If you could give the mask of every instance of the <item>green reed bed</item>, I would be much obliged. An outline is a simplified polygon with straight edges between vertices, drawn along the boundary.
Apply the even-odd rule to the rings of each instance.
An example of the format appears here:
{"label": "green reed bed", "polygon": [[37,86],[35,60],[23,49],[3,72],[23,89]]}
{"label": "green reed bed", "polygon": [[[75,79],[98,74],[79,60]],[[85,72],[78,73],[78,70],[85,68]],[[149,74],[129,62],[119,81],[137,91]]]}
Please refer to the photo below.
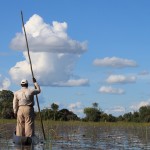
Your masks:
{"label": "green reed bed", "polygon": [[[82,142],[79,140],[86,140],[88,139],[93,144],[97,143],[101,136],[106,142],[107,143],[112,142],[112,140],[114,140],[114,144],[116,144],[116,137],[118,141],[118,139],[124,137],[122,136],[127,136],[126,140],[129,140],[128,144],[133,145],[134,142],[135,144],[135,138],[139,138],[145,145],[150,138],[150,131],[149,124],[147,123],[137,123],[119,122],[115,123],[103,122],[90,122],[74,121],[70,121],[66,122],[62,121],[44,121],[45,130],[46,132],[46,136],[50,139],[51,147],[58,141],[61,141],[61,146],[64,147],[64,143],[68,142],[70,146],[71,145],[74,145],[75,142]],[[119,136],[120,132],[121,130],[121,136],[120,134]]]}
{"label": "green reed bed", "polygon": [[[108,149],[112,147],[117,148],[114,146],[120,146],[120,148],[127,148],[132,147],[134,148],[141,144],[145,145],[145,146],[149,144],[150,136],[150,127],[149,123],[142,123],[116,122],[112,123],[108,122],[93,122],[71,121],[59,121],[45,120],[47,121],[43,121],[44,125],[44,129],[46,134],[46,140],[44,145],[44,149],[47,150],[52,150],[53,148],[57,149],[65,149],[69,148],[82,149],[91,149],[95,147],[95,148],[104,149]],[[12,138],[12,133],[14,130],[16,124],[16,120],[8,120],[0,119],[0,139],[1,145],[3,144],[4,146],[4,138],[5,140],[5,145],[8,146],[7,141]],[[36,120],[35,123],[36,137],[42,141],[43,137],[41,125],[39,120]]]}

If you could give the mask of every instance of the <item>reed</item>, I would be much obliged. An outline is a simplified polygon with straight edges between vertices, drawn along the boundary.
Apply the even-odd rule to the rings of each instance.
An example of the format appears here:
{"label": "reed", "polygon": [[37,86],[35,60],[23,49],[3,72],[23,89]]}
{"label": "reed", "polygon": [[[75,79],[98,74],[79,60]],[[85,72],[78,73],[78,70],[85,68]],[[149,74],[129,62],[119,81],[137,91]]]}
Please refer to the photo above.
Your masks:
{"label": "reed", "polygon": [[[150,139],[150,132],[149,123],[140,123],[118,122],[114,123],[104,122],[93,122],[71,121],[61,121],[45,120],[47,121],[43,121],[45,129],[45,131],[47,139],[43,145],[43,149],[47,150],[58,149],[92,149],[96,148],[103,149],[110,149],[108,148],[115,149],[128,149],[132,147],[134,149],[138,148],[142,148],[146,149],[150,147],[150,143],[148,142]],[[5,147],[6,150],[11,149],[9,141],[11,137],[13,130],[9,130],[16,126],[16,120],[7,120],[1,119],[0,122],[0,145],[4,147]],[[40,123],[38,119],[37,121],[36,119],[35,124],[37,139],[40,139],[39,142],[43,139],[42,135],[42,131],[40,127]],[[41,148],[36,147],[36,150],[41,149]],[[32,145],[29,150],[33,149]],[[19,149],[23,149],[23,147],[21,148]]]}

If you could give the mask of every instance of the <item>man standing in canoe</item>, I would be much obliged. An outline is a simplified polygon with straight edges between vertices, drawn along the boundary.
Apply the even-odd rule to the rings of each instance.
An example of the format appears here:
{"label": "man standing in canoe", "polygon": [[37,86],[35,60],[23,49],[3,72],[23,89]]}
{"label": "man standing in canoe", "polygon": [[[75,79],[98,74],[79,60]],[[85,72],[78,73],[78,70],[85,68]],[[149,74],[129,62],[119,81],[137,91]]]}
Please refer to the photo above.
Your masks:
{"label": "man standing in canoe", "polygon": [[34,82],[35,89],[29,89],[28,86],[28,81],[24,79],[21,82],[21,84],[22,88],[14,93],[13,106],[14,114],[17,118],[16,134],[17,136],[21,136],[32,137],[34,134],[34,107],[33,109],[34,103],[34,95],[36,95],[40,93],[41,91],[40,87],[36,81],[35,77],[34,79],[33,77],[33,84]]}

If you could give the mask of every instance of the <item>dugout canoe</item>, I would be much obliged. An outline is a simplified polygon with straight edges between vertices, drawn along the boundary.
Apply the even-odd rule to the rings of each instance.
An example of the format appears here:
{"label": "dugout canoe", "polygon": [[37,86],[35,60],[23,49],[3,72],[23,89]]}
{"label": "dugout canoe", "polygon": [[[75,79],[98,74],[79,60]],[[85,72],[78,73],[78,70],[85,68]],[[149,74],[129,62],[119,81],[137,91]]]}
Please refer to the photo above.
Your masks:
{"label": "dugout canoe", "polygon": [[16,135],[16,132],[14,132],[13,135],[13,143],[17,145],[31,145],[32,143],[32,138],[31,137],[19,136]]}

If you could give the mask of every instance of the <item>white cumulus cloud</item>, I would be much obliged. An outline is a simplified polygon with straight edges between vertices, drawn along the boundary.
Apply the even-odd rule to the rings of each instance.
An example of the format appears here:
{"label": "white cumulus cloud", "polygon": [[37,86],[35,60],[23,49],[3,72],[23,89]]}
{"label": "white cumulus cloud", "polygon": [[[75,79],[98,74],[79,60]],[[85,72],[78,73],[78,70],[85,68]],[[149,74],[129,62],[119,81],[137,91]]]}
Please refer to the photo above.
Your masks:
{"label": "white cumulus cloud", "polygon": [[81,102],[78,102],[70,104],[68,108],[71,110],[78,108],[81,106]]}
{"label": "white cumulus cloud", "polygon": [[81,102],[77,102],[75,103],[71,103],[68,107],[69,110],[73,112],[79,116],[81,116],[83,113],[83,107]]}
{"label": "white cumulus cloud", "polygon": [[111,111],[116,112],[125,112],[125,108],[122,106],[117,106],[111,109],[113,110]]}
{"label": "white cumulus cloud", "polygon": [[139,109],[140,107],[150,105],[150,99],[146,101],[142,101],[133,105],[130,106],[130,108],[134,111],[140,110]]}
{"label": "white cumulus cloud", "polygon": [[122,106],[115,106],[111,108],[105,110],[105,112],[109,114],[113,114],[118,116],[120,113],[123,114],[125,113],[125,108]]}
{"label": "white cumulus cloud", "polygon": [[[80,54],[86,51],[87,47],[87,45],[86,41],[82,42],[77,41],[72,39],[68,36],[66,31],[68,26],[66,22],[60,23],[56,21],[53,21],[52,25],[48,24],[46,24],[42,18],[38,15],[37,14],[33,15],[25,25],[25,27],[28,39],[30,50],[36,52],[40,52],[40,51],[44,52],[63,53],[73,53]],[[26,45],[23,32],[21,33],[17,33],[15,37],[16,38],[13,38],[10,45],[12,49],[26,51]]]}
{"label": "white cumulus cloud", "polygon": [[11,84],[10,80],[8,78],[4,77],[0,74],[0,91],[3,90],[7,90]]}
{"label": "white cumulus cloud", "polygon": [[150,71],[144,70],[140,72],[139,75],[144,76],[149,75],[150,73],[148,72]]}
{"label": "white cumulus cloud", "polygon": [[123,89],[119,88],[114,88],[110,86],[103,86],[101,87],[100,87],[99,91],[100,93],[111,94],[124,94],[125,92]]}
{"label": "white cumulus cloud", "polygon": [[[88,85],[88,79],[80,78],[76,79],[74,76],[73,71],[76,63],[80,57],[87,49],[87,45],[83,41],[82,43],[71,39],[67,34],[66,29],[67,31],[67,23],[60,23],[55,21],[52,25],[46,24],[41,17],[37,15],[33,15],[25,25],[26,30],[28,39],[31,59],[32,61],[33,71],[37,80],[40,82],[40,85],[49,86],[83,86]],[[11,40],[11,48],[18,50],[22,50],[24,58],[24,60],[17,62],[15,66],[12,67],[9,71],[11,77],[14,82],[19,83],[22,78],[27,78],[25,79],[31,80],[31,74],[29,61],[25,42],[25,38],[23,33],[17,33],[15,37]]]}
{"label": "white cumulus cloud", "polygon": [[102,59],[95,59],[93,62],[94,65],[104,67],[110,67],[119,68],[132,67],[136,67],[137,65],[137,63],[133,60],[126,59],[115,57],[106,57]]}
{"label": "white cumulus cloud", "polygon": [[66,82],[58,82],[54,83],[54,85],[65,86],[78,86],[83,85],[81,86],[85,85],[85,86],[89,85],[89,80],[87,79],[70,79]]}
{"label": "white cumulus cloud", "polygon": [[106,80],[106,82],[111,84],[112,83],[123,83],[121,84],[130,83],[135,83],[136,81],[136,77],[135,76],[131,76],[119,75],[110,75]]}

